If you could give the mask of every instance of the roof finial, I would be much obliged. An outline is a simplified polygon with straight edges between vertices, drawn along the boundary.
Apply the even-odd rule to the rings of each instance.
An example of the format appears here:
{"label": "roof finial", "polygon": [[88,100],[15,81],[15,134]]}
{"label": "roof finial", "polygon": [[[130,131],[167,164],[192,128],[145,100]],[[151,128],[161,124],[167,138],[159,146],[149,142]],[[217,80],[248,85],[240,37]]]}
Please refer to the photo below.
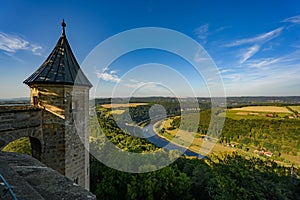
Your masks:
{"label": "roof finial", "polygon": [[61,25],[63,28],[62,34],[65,35],[65,31],[66,23],[65,24],[64,20],[63,18]]}

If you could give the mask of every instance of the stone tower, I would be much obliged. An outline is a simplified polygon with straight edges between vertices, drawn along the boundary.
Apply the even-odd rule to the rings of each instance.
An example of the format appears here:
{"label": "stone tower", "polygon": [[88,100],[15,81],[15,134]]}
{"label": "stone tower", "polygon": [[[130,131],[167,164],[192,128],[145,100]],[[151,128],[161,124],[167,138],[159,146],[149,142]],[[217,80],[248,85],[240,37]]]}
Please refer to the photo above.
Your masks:
{"label": "stone tower", "polygon": [[45,164],[59,172],[85,188],[89,190],[89,155],[88,151],[89,145],[88,115],[89,109],[89,90],[92,86],[91,84],[80,68],[71,49],[65,34],[65,29],[66,25],[64,21],[62,23],[62,33],[55,47],[51,53],[41,66],[28,78],[23,82],[30,87],[31,93],[30,97],[32,105],[42,109],[42,120],[41,130],[42,134],[41,143],[41,149],[37,150],[33,149],[33,156],[37,158]]}

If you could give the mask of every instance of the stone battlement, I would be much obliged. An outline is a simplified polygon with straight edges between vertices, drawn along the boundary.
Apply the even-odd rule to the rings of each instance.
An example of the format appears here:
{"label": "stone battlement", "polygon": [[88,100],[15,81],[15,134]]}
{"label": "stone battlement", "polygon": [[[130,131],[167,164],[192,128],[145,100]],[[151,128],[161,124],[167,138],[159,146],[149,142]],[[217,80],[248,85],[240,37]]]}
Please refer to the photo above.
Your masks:
{"label": "stone battlement", "polygon": [[[8,153],[0,151],[0,171],[1,175],[5,178],[9,185],[12,187],[17,199],[23,199],[48,200],[62,199],[83,200],[96,199],[95,195],[83,188],[74,183],[69,179],[56,171],[48,167],[39,161],[34,158],[27,155],[16,153]],[[4,186],[0,186],[0,190],[1,192]],[[8,194],[6,199],[11,199]]]}
{"label": "stone battlement", "polygon": [[33,127],[37,127],[40,126],[41,122],[41,109],[31,106],[0,106],[0,132],[18,129]]}
{"label": "stone battlement", "polygon": [[34,106],[30,105],[1,105],[0,108],[0,113],[18,112],[31,111],[35,111],[40,110],[40,109]]}

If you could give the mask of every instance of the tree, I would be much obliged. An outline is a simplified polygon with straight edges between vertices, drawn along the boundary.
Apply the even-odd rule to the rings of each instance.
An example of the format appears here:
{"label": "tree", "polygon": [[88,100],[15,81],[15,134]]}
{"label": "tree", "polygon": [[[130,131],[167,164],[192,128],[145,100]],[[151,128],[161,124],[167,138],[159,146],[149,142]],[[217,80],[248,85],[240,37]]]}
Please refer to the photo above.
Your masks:
{"label": "tree", "polygon": [[161,199],[191,199],[191,195],[189,194],[190,184],[190,180],[185,174],[180,172],[177,170],[170,167],[166,167],[160,170],[151,172],[144,174],[139,174],[131,180],[131,182],[127,185],[128,191],[127,196],[126,194],[126,199],[146,199],[150,200]]}
{"label": "tree", "polygon": [[285,167],[278,166],[275,162],[270,160],[262,161],[261,159],[252,157],[248,159],[241,155],[236,153],[224,154],[214,157],[215,161],[211,164],[213,176],[208,183],[208,190],[214,199],[286,199],[294,199],[296,194],[292,190],[297,186],[292,183],[288,172]]}

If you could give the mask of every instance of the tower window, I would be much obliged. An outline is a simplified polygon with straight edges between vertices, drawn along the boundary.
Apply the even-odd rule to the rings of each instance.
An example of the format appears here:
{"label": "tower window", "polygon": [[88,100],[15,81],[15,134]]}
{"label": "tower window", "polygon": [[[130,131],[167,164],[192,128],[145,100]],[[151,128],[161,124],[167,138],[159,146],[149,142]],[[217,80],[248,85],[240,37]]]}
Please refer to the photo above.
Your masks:
{"label": "tower window", "polygon": [[72,113],[72,103],[70,103],[69,110],[70,113]]}
{"label": "tower window", "polygon": [[33,96],[33,104],[34,106],[38,106],[38,104],[39,100],[37,96]]}
{"label": "tower window", "polygon": [[70,106],[70,112],[76,112],[78,108],[78,104],[77,101],[72,101],[72,102]]}
{"label": "tower window", "polygon": [[79,180],[78,182],[79,178],[78,177],[74,179],[73,182],[77,184],[78,184]]}

